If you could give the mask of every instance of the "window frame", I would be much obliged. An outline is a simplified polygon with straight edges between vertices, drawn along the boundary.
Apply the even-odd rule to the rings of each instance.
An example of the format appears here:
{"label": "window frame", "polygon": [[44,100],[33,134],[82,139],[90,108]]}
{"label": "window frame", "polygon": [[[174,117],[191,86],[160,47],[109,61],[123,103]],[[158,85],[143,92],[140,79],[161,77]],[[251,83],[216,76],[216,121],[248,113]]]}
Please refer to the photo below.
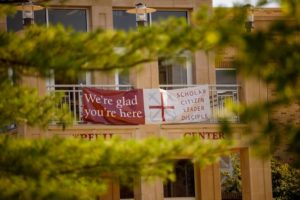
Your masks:
{"label": "window frame", "polygon": [[[179,56],[177,57],[185,58],[186,60],[187,61],[181,64],[183,65],[184,63],[186,70],[186,82],[185,84],[179,83],[180,84],[176,83],[172,83],[164,84],[159,83],[159,85],[189,85],[193,84],[193,78],[192,74],[193,70],[193,64],[192,59],[193,57],[190,52],[187,51],[185,52]],[[160,67],[158,62],[158,69],[159,71],[159,67]]]}
{"label": "window frame", "polygon": [[[168,12],[166,11],[173,12],[171,11],[178,12],[186,12],[186,19],[188,24],[190,24],[190,18],[191,20],[190,16],[191,10],[189,9],[183,9],[185,8],[181,9],[177,9],[179,8],[173,9],[171,8],[167,9],[169,8],[164,8],[162,9],[157,9],[157,11],[164,11]],[[149,21],[150,26],[152,23],[152,15],[150,14]]]}
{"label": "window frame", "polygon": [[[48,7],[44,8],[45,12],[45,16],[46,20],[45,19],[46,24],[45,24],[48,28],[50,24],[49,23],[49,9],[66,10],[85,10],[86,12],[86,32],[89,32],[90,30],[90,9],[87,7],[64,7],[50,6],[52,7]],[[6,30],[8,30],[8,24],[6,19]]]}
{"label": "window frame", "polygon": [[50,24],[49,23],[49,9],[64,10],[85,10],[86,12],[86,32],[89,32],[90,30],[90,9],[86,7],[60,7],[54,6],[52,7],[53,6],[45,8],[46,21],[46,25],[48,28]]}
{"label": "window frame", "polygon": [[[193,57],[191,53],[187,51],[186,51],[181,55],[178,57],[183,57],[187,60],[186,61],[184,64],[186,67],[186,84],[165,84],[168,85],[191,85],[193,82]],[[157,9],[158,13],[159,11],[174,12],[185,12],[186,14],[186,19],[188,24],[190,24],[190,10],[188,9],[170,9],[164,8],[162,9]],[[114,7],[113,9],[112,7],[112,15],[114,11],[125,11],[128,9],[123,7],[122,8],[118,7]],[[115,76],[115,84],[119,85],[119,73],[120,72],[116,71]],[[151,13],[148,14],[149,20],[149,25],[151,26],[153,22]],[[159,64],[157,59],[158,69],[159,72]],[[159,85],[162,85],[160,82]],[[113,21],[113,25],[114,27],[114,23]]]}
{"label": "window frame", "polygon": [[[178,84],[174,83],[170,84],[161,84],[159,81],[159,85],[171,85],[169,86],[176,85],[189,85],[193,84],[193,57],[191,53],[187,51],[185,51],[178,57],[184,57],[186,60],[186,62],[184,63],[186,67],[186,84]],[[188,24],[190,24],[190,10],[188,9],[170,9],[165,8],[161,9],[157,9],[157,11],[174,12],[185,12],[186,14],[186,19]],[[149,18],[149,22],[150,26],[153,22],[152,19],[152,15],[151,14]],[[159,69],[159,62],[158,64],[158,71]]]}
{"label": "window frame", "polygon": [[[90,11],[88,8],[84,7],[59,7],[53,6],[55,7],[49,7],[45,8],[46,28],[50,26],[49,19],[49,9],[66,10],[85,10],[86,14],[86,18],[85,16],[86,22],[86,32],[89,32],[90,30]],[[53,70],[50,71],[50,76],[46,78],[46,84],[47,86],[51,86],[55,85],[55,71]],[[86,72],[85,77],[85,85],[90,85],[91,83],[92,76],[91,72]]]}

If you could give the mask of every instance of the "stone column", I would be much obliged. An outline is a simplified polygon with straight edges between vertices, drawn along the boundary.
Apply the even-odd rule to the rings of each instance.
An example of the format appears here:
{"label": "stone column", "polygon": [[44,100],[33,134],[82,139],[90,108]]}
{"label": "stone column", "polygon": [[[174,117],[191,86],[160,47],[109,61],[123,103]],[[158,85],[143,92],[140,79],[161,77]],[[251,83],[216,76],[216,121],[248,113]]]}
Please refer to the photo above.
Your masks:
{"label": "stone column", "polygon": [[161,179],[157,178],[156,180],[153,180],[149,182],[142,180],[136,185],[134,190],[135,196],[135,200],[162,200],[164,199],[163,192],[163,184]]}
{"label": "stone column", "polygon": [[196,67],[193,79],[194,79],[196,84],[214,84],[215,82],[215,78],[214,59],[214,54],[211,52],[206,53],[203,51],[199,51],[195,53],[195,67]]}
{"label": "stone column", "polygon": [[107,180],[108,184],[107,182],[107,190],[105,194],[100,197],[101,200],[120,200],[120,188],[119,184],[115,181],[111,180]]}
{"label": "stone column", "polygon": [[134,80],[135,78],[134,84],[135,88],[159,88],[158,68],[158,64],[156,61],[154,62],[146,63],[140,66],[137,66],[135,69],[135,75]]}
{"label": "stone column", "polygon": [[[23,76],[20,81],[19,84],[26,87],[36,89],[38,93],[39,96],[42,97],[46,95],[47,93],[47,88],[45,79],[44,79],[40,77],[36,74],[37,75],[27,76]],[[17,124],[17,133],[19,137],[29,138],[36,137],[47,137],[47,131],[36,127],[31,127],[29,126],[25,123],[20,123],[22,124]]]}
{"label": "stone column", "polygon": [[270,160],[265,160],[253,157],[250,153],[249,148],[241,149],[240,160],[241,158],[241,164],[242,186],[242,190],[243,200],[272,200],[272,186],[271,173]]}
{"label": "stone column", "polygon": [[196,187],[195,185],[196,193],[196,199],[199,200],[221,200],[221,196],[220,169],[220,165],[218,161],[217,163],[207,166],[201,169],[197,166],[195,167],[195,171]]}

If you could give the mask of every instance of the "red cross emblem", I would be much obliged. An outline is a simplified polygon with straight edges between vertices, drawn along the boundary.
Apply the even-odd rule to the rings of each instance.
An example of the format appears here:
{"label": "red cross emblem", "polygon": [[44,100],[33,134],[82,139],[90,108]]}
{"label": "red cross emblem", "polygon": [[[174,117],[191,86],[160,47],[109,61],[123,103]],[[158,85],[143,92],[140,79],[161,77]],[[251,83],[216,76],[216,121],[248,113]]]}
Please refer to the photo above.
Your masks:
{"label": "red cross emblem", "polygon": [[149,106],[149,109],[160,109],[161,111],[161,113],[162,121],[166,121],[165,118],[165,110],[168,109],[175,109],[175,107],[173,106],[165,106],[164,103],[163,93],[161,91],[160,93],[161,105]]}

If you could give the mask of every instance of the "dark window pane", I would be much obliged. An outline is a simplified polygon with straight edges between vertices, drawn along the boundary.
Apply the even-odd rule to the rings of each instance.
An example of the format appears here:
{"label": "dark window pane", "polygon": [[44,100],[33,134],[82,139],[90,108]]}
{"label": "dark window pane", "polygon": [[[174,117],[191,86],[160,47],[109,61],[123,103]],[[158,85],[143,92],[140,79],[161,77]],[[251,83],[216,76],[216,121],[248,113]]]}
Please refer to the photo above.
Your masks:
{"label": "dark window pane", "polygon": [[85,85],[86,83],[86,72],[82,72],[76,73],[78,74],[74,77],[67,77],[65,76],[65,72],[59,71],[61,72],[55,72],[55,84],[81,84]]}
{"label": "dark window pane", "polygon": [[19,11],[13,16],[8,16],[7,19],[7,30],[10,31],[18,31],[22,29],[23,28],[22,13],[23,12]]}
{"label": "dark window pane", "polygon": [[221,70],[216,70],[216,83],[219,84],[235,84],[237,83],[236,78],[236,70],[228,69],[229,70],[223,69]]}
{"label": "dark window pane", "polygon": [[120,185],[120,199],[133,199],[134,197],[133,187],[128,186]]}
{"label": "dark window pane", "polygon": [[123,30],[128,31],[128,30],[136,28],[136,18],[134,14],[125,13],[127,12],[124,10],[114,10],[113,13],[113,25],[114,29],[121,30]]}
{"label": "dark window pane", "polygon": [[45,25],[46,23],[46,11],[44,8],[43,10],[39,10],[34,12],[34,23],[38,25]]}
{"label": "dark window pane", "polygon": [[48,16],[49,14],[49,23],[54,25],[58,24],[62,24],[64,27],[68,28],[70,27],[77,31],[87,31],[87,21],[86,10],[82,9],[49,9]]}
{"label": "dark window pane", "polygon": [[[125,11],[127,10],[114,10],[113,13],[113,19],[114,29],[116,29],[128,31],[128,30],[136,28],[136,18],[134,14],[130,14]],[[152,14],[152,22],[158,21],[162,19],[166,19],[169,17],[183,17],[187,19],[187,12],[185,11],[157,11],[153,13]]]}
{"label": "dark window pane", "polygon": [[130,84],[129,77],[129,73],[119,73],[118,75],[119,81],[119,85],[129,85]]}
{"label": "dark window pane", "polygon": [[187,12],[185,11],[159,11],[152,13],[152,22],[156,22],[162,20],[168,19],[170,17],[175,17],[177,18],[182,17],[186,19],[187,19]]}
{"label": "dark window pane", "polygon": [[179,160],[176,164],[175,169],[176,177],[176,181],[174,182],[167,182],[164,186],[164,197],[195,197],[195,191],[194,174],[194,170],[193,165],[190,160]]}
{"label": "dark window pane", "polygon": [[[49,9],[49,22],[53,24],[57,24],[60,23],[64,25],[66,27],[72,27],[74,30],[79,31],[87,31],[87,23],[86,10],[82,9]],[[23,12],[19,11],[13,16],[8,16],[7,19],[7,30],[10,31],[18,31],[22,29],[23,28],[22,13]],[[35,11],[34,14],[34,22],[39,25],[43,25],[46,24],[46,11],[44,8],[43,10]]]}

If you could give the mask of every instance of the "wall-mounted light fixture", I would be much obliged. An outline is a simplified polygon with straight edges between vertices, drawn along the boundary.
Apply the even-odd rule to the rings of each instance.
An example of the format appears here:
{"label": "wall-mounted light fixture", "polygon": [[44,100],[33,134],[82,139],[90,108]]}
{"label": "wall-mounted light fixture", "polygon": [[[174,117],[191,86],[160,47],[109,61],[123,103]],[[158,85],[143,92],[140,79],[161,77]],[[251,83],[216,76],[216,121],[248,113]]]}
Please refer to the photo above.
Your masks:
{"label": "wall-mounted light fixture", "polygon": [[22,11],[23,23],[24,26],[26,26],[30,25],[34,23],[34,11],[41,10],[43,9],[43,7],[38,5],[35,5],[31,0],[27,2],[24,2],[20,5],[17,6],[17,10]]}
{"label": "wall-mounted light fixture", "polygon": [[147,26],[148,22],[148,14],[156,11],[156,9],[150,8],[148,8],[145,4],[139,3],[135,5],[135,8],[127,10],[126,12],[131,14],[135,14],[136,16],[136,20],[137,26]]}

